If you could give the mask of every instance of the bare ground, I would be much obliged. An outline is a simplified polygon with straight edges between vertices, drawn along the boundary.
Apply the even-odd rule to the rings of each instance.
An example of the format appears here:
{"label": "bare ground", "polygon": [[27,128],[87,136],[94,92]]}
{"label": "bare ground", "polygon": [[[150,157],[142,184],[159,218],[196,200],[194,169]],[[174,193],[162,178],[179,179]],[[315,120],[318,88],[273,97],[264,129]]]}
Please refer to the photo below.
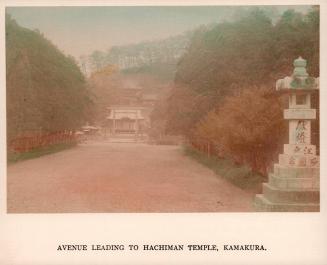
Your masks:
{"label": "bare ground", "polygon": [[8,167],[7,189],[8,207],[8,213],[68,213],[78,212],[82,213],[91,212],[237,212],[252,211],[252,202],[254,194],[242,190],[216,175],[212,171],[183,154],[180,146],[160,146],[143,144],[94,142],[81,145],[72,149],[34,159],[13,164]]}

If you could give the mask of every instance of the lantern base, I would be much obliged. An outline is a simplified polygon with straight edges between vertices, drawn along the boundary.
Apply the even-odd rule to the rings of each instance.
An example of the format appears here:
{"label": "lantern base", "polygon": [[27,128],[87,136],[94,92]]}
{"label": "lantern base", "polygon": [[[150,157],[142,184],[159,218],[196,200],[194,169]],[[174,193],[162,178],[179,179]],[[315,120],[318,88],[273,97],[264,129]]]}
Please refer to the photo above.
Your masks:
{"label": "lantern base", "polygon": [[318,203],[298,203],[274,202],[270,201],[267,197],[262,194],[257,194],[255,198],[254,204],[256,211],[265,212],[319,212],[320,210],[320,204]]}

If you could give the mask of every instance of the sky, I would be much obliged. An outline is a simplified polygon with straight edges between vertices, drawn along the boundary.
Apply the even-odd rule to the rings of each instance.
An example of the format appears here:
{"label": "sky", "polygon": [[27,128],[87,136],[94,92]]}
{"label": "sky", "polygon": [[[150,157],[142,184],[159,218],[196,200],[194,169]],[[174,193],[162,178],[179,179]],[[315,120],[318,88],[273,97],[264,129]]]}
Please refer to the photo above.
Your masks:
{"label": "sky", "polygon": [[[242,7],[212,6],[196,6],[180,7],[176,6],[154,7],[139,6],[133,7],[107,7],[7,7],[6,12],[10,14],[17,22],[21,26],[32,29],[38,29],[61,50],[65,53],[78,58],[83,55],[88,55],[97,50],[105,51],[114,45],[123,45],[141,42],[141,41],[156,40],[179,34],[197,27],[204,24],[214,23],[237,18]],[[304,12],[311,7],[308,6],[294,6],[291,8]],[[275,11],[280,13],[283,10],[287,9],[289,6],[275,7]]]}

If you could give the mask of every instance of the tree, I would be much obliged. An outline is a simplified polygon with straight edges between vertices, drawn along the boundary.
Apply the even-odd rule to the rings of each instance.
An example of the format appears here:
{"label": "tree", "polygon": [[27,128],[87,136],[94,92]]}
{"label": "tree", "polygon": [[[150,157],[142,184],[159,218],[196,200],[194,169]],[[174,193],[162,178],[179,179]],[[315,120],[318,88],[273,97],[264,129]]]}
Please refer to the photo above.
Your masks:
{"label": "tree", "polygon": [[194,133],[197,139],[203,139],[217,144],[222,148],[226,156],[230,156],[237,160],[247,164],[255,171],[266,174],[268,166],[273,160],[281,145],[280,139],[284,137],[286,128],[283,118],[283,113],[282,102],[274,90],[265,88],[250,87],[252,88],[243,89],[233,95],[226,97],[224,101],[215,112],[209,112],[207,115],[197,126]]}
{"label": "tree", "polygon": [[96,51],[93,52],[90,57],[91,64],[95,72],[96,71],[97,71],[104,67],[105,65],[106,56],[104,52],[96,50]]}
{"label": "tree", "polygon": [[30,30],[19,26],[15,21],[6,15],[6,74],[7,96],[7,129],[8,141],[20,135],[28,133],[51,132],[61,130],[73,130],[79,128],[88,118],[93,104],[86,85],[85,79],[75,61],[72,57],[65,55],[61,52],[48,40],[39,32]]}
{"label": "tree", "polygon": [[[190,135],[190,129],[195,128],[197,122],[216,106],[222,103],[225,97],[240,89],[250,89],[254,86],[264,86],[274,88],[276,80],[292,74],[293,68],[292,64],[294,59],[301,55],[308,60],[308,70],[311,75],[319,76],[319,8],[315,7],[306,16],[291,10],[286,11],[273,25],[266,11],[256,8],[244,11],[239,20],[231,22],[225,22],[209,26],[202,26],[195,30],[190,45],[178,64],[175,79],[175,87],[172,92],[171,103],[168,108],[170,114],[167,123],[167,130],[175,131],[177,122],[181,124],[178,131],[185,135]],[[196,108],[192,109],[195,104]]]}

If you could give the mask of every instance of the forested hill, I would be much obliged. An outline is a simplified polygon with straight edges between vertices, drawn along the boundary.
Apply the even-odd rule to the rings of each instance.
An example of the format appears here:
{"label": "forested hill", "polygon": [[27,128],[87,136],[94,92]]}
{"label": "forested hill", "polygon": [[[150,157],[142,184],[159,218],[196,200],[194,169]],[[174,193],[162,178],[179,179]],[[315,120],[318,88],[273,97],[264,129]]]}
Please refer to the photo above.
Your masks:
{"label": "forested hill", "polygon": [[[275,23],[260,9],[255,9],[249,14],[235,21],[221,23],[209,28],[204,26],[196,31],[192,39],[188,50],[180,60],[177,67],[174,86],[166,100],[157,105],[152,115],[152,123],[169,134],[182,134],[197,146],[206,146],[210,144],[218,148],[221,155],[232,157],[235,162],[249,164],[254,171],[266,174],[269,165],[276,157],[288,137],[283,117],[284,100],[275,91],[276,80],[292,74],[294,66],[293,61],[300,56],[307,60],[307,69],[309,74],[315,77],[319,76],[319,7],[315,6],[305,14],[299,13],[292,10],[285,11]],[[319,147],[319,119],[312,123],[312,142]],[[319,110],[319,94],[312,94],[312,107]]]}
{"label": "forested hill", "polygon": [[90,55],[85,57],[81,57],[80,61],[82,68],[85,72],[94,72],[108,65],[114,65],[118,66],[120,70],[126,71],[126,73],[133,72],[152,72],[160,75],[160,72],[166,69],[163,74],[163,77],[170,76],[169,70],[176,69],[176,65],[179,59],[184,53],[188,46],[192,33],[193,32],[184,32],[186,33],[160,40],[154,41],[147,41],[135,44],[120,46],[112,46],[107,52],[103,51],[95,51]]}
{"label": "forested hill", "polygon": [[6,17],[6,68],[7,102],[7,128],[8,140],[22,134],[41,132],[49,132],[61,130],[68,130],[76,128],[82,124],[86,118],[87,108],[91,107],[91,102],[87,92],[86,83],[83,76],[74,60],[60,52],[56,47],[41,34],[37,31],[33,31],[19,26],[8,14]]}
{"label": "forested hill", "polygon": [[[197,30],[192,39],[189,49],[181,59],[178,65],[175,78],[175,84],[179,87],[183,87],[185,94],[180,91],[183,89],[175,89],[170,108],[172,115],[169,119],[168,124],[173,131],[190,132],[190,128],[210,110],[215,108],[226,95],[231,95],[233,91],[255,86],[265,86],[274,89],[276,80],[292,73],[293,69],[293,60],[300,56],[308,60],[308,73],[313,76],[319,76],[319,9],[315,7],[306,14],[298,13],[292,10],[285,11],[274,25],[270,18],[260,9],[254,10],[247,16],[237,21],[221,23],[211,28],[203,27]],[[178,99],[183,100],[184,107],[197,105],[197,109],[191,107],[186,120],[184,112],[176,109],[182,104],[177,104]],[[181,113],[184,117],[179,117],[176,113]],[[190,96],[187,101],[185,93]]]}

